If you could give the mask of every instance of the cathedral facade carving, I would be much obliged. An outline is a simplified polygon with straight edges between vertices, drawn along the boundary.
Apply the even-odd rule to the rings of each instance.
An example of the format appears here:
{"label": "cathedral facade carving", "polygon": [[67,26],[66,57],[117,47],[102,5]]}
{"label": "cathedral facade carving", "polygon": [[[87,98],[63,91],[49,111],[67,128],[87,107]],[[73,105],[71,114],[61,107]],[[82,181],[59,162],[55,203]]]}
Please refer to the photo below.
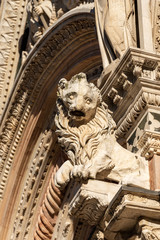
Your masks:
{"label": "cathedral facade carving", "polygon": [[159,175],[160,165],[160,97],[159,14],[159,0],[89,0],[85,1],[81,0],[1,0],[0,6],[0,118],[0,239],[5,240],[108,240],[139,240],[160,239],[160,179]]}

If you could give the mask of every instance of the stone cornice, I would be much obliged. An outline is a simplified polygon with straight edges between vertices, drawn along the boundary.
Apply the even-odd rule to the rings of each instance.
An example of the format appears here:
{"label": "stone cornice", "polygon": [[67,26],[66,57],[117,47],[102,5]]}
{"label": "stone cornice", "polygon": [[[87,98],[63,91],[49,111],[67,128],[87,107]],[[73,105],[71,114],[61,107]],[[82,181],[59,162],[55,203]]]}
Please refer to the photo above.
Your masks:
{"label": "stone cornice", "polygon": [[112,85],[117,85],[118,83],[118,79],[121,78],[121,74],[124,72],[130,72],[130,71],[134,72],[134,75],[138,76],[140,73],[137,68],[138,67],[140,67],[139,71],[143,72],[142,71],[142,67],[152,70],[155,70],[160,60],[160,56],[154,53],[144,51],[144,50],[136,48],[129,48],[124,54],[121,60],[117,61],[117,65],[116,63],[114,69],[114,72],[112,68],[112,71],[109,77],[107,76],[106,76],[105,72],[107,71],[107,67],[106,70],[105,68],[102,74],[102,82],[104,82],[105,83],[101,85],[101,91],[103,96],[105,97],[106,95],[106,93],[111,86]]}
{"label": "stone cornice", "polygon": [[[104,235],[114,240],[119,239],[131,239],[128,238],[133,230],[133,235],[136,234],[136,228],[137,224],[139,224],[142,219],[147,219],[152,222],[152,221],[156,223],[159,230],[159,223],[160,205],[159,201],[160,197],[160,192],[151,191],[138,188],[122,186],[122,187],[110,203],[104,215],[103,221],[105,221]],[[122,237],[124,232],[129,233],[129,235],[124,235],[127,237]],[[125,225],[124,220],[126,223]]]}

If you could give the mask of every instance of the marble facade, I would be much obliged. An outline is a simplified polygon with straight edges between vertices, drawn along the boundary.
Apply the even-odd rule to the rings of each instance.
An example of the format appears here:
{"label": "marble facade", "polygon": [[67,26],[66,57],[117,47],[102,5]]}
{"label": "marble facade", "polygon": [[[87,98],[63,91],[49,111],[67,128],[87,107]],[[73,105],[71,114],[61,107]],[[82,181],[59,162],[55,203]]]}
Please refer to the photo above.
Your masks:
{"label": "marble facade", "polygon": [[[90,240],[160,240],[160,179],[159,175],[160,165],[160,47],[159,21],[160,17],[160,0],[102,0],[59,0],[13,0],[1,0],[0,5],[0,114],[1,119],[0,130],[0,239],[5,240]],[[76,75],[78,79],[83,78],[83,84],[72,81]],[[97,121],[93,118],[97,114]]]}

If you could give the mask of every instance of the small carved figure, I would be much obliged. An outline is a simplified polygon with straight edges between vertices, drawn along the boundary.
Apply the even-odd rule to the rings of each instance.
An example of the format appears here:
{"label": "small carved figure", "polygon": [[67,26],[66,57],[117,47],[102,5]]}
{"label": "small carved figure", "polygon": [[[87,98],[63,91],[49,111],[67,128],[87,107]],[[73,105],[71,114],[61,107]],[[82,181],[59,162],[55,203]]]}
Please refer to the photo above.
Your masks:
{"label": "small carved figure", "polygon": [[79,73],[71,78],[71,80],[61,79],[58,88],[58,96],[57,105],[58,111],[55,118],[55,122],[57,127],[58,140],[62,147],[65,151],[69,159],[61,166],[56,175],[55,182],[58,187],[64,187],[69,182],[71,178],[75,178],[86,179],[90,178],[97,179],[106,179],[129,184],[146,187],[149,187],[148,174],[148,170],[146,164],[145,159],[141,158],[121,147],[117,142],[115,136],[115,129],[116,125],[108,111],[106,104],[102,100],[100,92],[93,83],[88,83],[85,73]]}
{"label": "small carved figure", "polygon": [[40,38],[48,27],[52,12],[52,4],[51,0],[30,0],[27,7],[29,18],[30,30],[27,50],[29,53],[29,51],[33,46]]}

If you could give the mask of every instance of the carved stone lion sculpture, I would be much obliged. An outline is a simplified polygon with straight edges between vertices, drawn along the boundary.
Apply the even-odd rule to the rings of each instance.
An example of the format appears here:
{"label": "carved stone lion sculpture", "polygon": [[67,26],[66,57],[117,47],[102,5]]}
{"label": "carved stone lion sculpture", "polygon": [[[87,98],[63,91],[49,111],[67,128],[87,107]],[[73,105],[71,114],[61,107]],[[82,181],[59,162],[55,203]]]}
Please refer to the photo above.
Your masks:
{"label": "carved stone lion sculpture", "polygon": [[100,179],[112,181],[120,183],[130,184],[147,188],[149,187],[148,172],[147,162],[142,158],[128,151],[120,146],[117,142],[115,136],[115,129],[116,125],[108,111],[106,104],[102,100],[100,92],[94,84],[88,83],[85,73],[79,73],[71,78],[71,80],[61,79],[58,86],[58,93],[57,106],[58,110],[55,119],[57,130],[58,140],[68,157],[68,160],[61,166],[56,175],[55,180],[56,185],[60,188],[62,188],[73,178],[86,179],[90,178],[95,179]]}

